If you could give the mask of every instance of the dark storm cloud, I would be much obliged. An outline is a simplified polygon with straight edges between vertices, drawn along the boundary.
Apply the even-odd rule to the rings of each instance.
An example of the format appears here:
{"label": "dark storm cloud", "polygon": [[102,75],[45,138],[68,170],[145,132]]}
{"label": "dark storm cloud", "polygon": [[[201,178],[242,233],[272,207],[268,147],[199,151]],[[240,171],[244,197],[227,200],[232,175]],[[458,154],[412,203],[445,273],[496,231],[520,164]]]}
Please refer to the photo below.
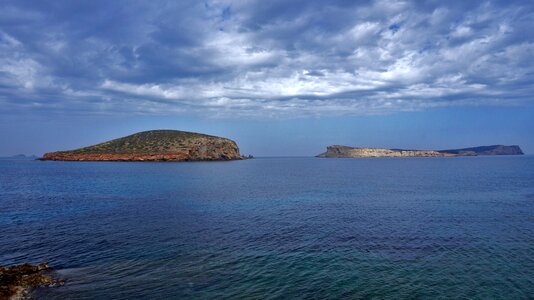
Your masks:
{"label": "dark storm cloud", "polygon": [[7,113],[27,111],[65,113],[74,111],[81,114],[120,113],[166,114],[176,112],[228,116],[280,116],[385,113],[426,109],[454,105],[529,105],[534,91],[534,34],[531,29],[534,24],[534,7],[527,1],[447,1],[408,2],[404,1],[189,1],[52,1],[3,1],[0,8],[0,111]]}

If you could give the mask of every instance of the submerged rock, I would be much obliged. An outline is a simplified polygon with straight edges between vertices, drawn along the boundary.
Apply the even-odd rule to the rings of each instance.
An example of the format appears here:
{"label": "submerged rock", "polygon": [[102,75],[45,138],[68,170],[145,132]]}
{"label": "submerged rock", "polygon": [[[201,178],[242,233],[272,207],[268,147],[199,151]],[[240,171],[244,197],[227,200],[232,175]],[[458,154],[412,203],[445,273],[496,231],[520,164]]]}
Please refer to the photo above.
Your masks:
{"label": "submerged rock", "polygon": [[52,270],[47,263],[42,263],[37,265],[26,264],[11,266],[0,266],[0,300],[15,299],[23,299],[27,297],[29,289],[40,287],[64,285],[62,280],[55,279],[51,276]]}

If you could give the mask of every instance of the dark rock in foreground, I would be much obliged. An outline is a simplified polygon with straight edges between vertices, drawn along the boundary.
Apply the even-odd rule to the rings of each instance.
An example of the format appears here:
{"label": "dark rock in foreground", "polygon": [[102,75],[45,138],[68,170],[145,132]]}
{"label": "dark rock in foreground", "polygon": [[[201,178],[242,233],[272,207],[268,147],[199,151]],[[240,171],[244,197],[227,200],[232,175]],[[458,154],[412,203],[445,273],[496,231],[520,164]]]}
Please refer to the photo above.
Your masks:
{"label": "dark rock in foreground", "polygon": [[63,285],[63,281],[55,279],[50,276],[51,269],[46,262],[38,265],[25,264],[7,267],[0,266],[0,300],[9,299],[23,299],[27,294],[29,289],[39,287]]}
{"label": "dark rock in foreground", "polygon": [[205,161],[228,160],[239,160],[244,158],[239,154],[239,149],[236,143],[230,139],[202,134],[182,131],[170,130],[152,130],[138,133],[99,144],[70,151],[65,151],[46,153],[40,160],[77,161]]}
{"label": "dark rock in foreground", "polygon": [[394,149],[372,148],[362,148],[337,145],[327,146],[327,151],[317,156],[317,157],[328,158],[349,158],[372,157],[427,157],[450,156],[466,156],[489,155],[522,155],[523,153],[519,146],[506,146],[502,145],[486,146],[459,149],[443,150],[414,150]]}

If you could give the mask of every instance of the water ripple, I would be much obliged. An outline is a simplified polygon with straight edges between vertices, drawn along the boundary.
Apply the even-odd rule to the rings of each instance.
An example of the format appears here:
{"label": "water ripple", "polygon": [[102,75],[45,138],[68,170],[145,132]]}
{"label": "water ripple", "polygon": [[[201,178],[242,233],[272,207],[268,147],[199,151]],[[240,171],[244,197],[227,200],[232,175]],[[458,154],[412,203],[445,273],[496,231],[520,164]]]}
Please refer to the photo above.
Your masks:
{"label": "water ripple", "polygon": [[11,161],[0,161],[0,264],[49,261],[68,282],[62,288],[36,290],[35,296],[44,299],[124,299],[141,298],[158,299],[181,298],[208,299],[351,299],[358,298],[395,299],[477,298],[482,299],[528,299],[534,296],[534,156],[496,158],[368,160],[262,159],[224,163],[143,164],[115,163],[100,164]]}

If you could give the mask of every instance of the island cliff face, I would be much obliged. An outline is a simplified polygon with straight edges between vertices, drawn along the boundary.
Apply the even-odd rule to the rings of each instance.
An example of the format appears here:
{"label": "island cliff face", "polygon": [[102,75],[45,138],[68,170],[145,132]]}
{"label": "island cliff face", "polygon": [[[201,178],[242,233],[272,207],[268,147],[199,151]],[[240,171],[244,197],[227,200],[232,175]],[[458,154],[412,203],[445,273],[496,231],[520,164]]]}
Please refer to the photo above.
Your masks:
{"label": "island cliff face", "polygon": [[99,144],[74,150],[48,153],[44,154],[41,160],[74,161],[205,161],[228,160],[237,160],[242,159],[237,144],[230,139],[196,133],[172,130],[152,130],[138,133]]}
{"label": "island cliff face", "polygon": [[332,146],[328,146],[326,152],[319,155],[317,157],[336,158],[346,158],[369,157],[421,157],[444,156],[453,156],[453,154],[443,153],[437,151],[427,150],[400,150],[394,149],[372,148],[360,148],[338,145],[334,145]]}
{"label": "island cliff face", "polygon": [[317,157],[330,158],[352,158],[375,157],[432,157],[455,156],[466,156],[489,155],[522,155],[523,153],[519,146],[506,146],[500,145],[475,147],[471,148],[444,150],[412,150],[394,149],[372,148],[361,148],[338,145],[328,146],[326,152],[318,155]]}

